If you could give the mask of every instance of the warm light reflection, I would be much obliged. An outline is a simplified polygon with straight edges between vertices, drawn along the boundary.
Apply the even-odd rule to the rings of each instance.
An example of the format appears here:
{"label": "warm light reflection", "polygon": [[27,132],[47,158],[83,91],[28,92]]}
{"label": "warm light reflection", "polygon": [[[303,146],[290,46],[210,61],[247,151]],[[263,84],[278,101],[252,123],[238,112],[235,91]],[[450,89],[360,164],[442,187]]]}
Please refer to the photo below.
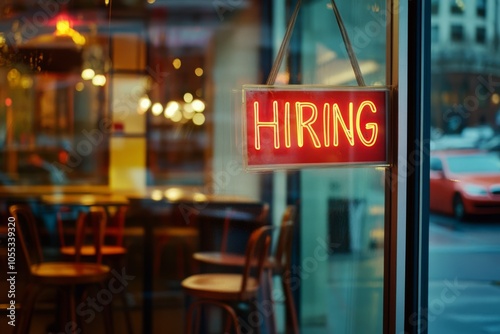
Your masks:
{"label": "warm light reflection", "polygon": [[173,122],[180,122],[182,120],[183,116],[181,111],[180,110],[176,110],[170,118]]}
{"label": "warm light reflection", "polygon": [[84,69],[81,74],[82,79],[87,80],[91,80],[93,79],[95,75],[95,71],[94,70],[89,68],[90,69]]}
{"label": "warm light reflection", "polygon": [[204,72],[202,68],[199,67],[195,69],[195,75],[199,77],[201,77],[202,76]]}
{"label": "warm light reflection", "polygon": [[21,74],[18,70],[14,68],[15,69],[10,70],[7,74],[7,79],[10,81],[16,81],[20,79],[21,78]]}
{"label": "warm light reflection", "polygon": [[158,201],[162,200],[163,196],[162,191],[158,189],[156,189],[152,191],[151,195],[151,199],[157,201]]}
{"label": "warm light reflection", "polygon": [[33,79],[29,76],[27,75],[23,75],[21,78],[21,87],[24,89],[28,89],[32,87],[33,85]]}
{"label": "warm light reflection", "polygon": [[207,200],[207,196],[205,194],[199,193],[195,193],[193,196],[194,201],[199,202],[203,202]]}
{"label": "warm light reflection", "polygon": [[95,200],[94,196],[92,195],[82,195],[80,199],[80,202],[84,205],[89,205],[94,204]]}
{"label": "warm light reflection", "polygon": [[171,101],[167,103],[165,110],[165,117],[170,118],[178,111],[179,111],[180,106],[178,102],[174,101]]}
{"label": "warm light reflection", "polygon": [[184,111],[186,111],[188,113],[193,113],[195,111],[192,104],[190,103],[185,103],[183,107]]}
{"label": "warm light reflection", "polygon": [[84,83],[80,82],[78,82],[75,86],[75,90],[79,92],[83,91],[85,86]]}
{"label": "warm light reflection", "polygon": [[189,103],[193,101],[193,95],[190,93],[188,92],[184,94],[183,98],[186,103]]}
{"label": "warm light reflection", "polygon": [[202,101],[198,99],[195,99],[192,103],[192,107],[194,111],[199,112],[203,112],[205,109],[205,103]]}
{"label": "warm light reflection", "polygon": [[500,95],[496,93],[494,93],[491,98],[492,103],[495,104],[499,104],[500,102]]}
{"label": "warm light reflection", "polygon": [[5,106],[7,107],[11,107],[12,105],[12,99],[10,98],[6,98],[5,101]]}
{"label": "warm light reflection", "polygon": [[101,86],[101,87],[105,85],[106,83],[106,77],[103,75],[102,75],[98,74],[100,75],[95,75],[92,79],[92,84],[95,86]]}
{"label": "warm light reflection", "polygon": [[54,34],[57,36],[67,36],[71,37],[74,43],[81,46],[85,45],[86,41],[85,37],[71,27],[71,25],[70,21],[66,19],[61,18],[57,21],[56,26],[56,30]]}
{"label": "warm light reflection", "polygon": [[193,119],[192,120],[195,125],[203,125],[205,122],[205,118],[204,114],[200,113],[196,113],[193,117]]}
{"label": "warm light reflection", "polygon": [[178,58],[177,58],[173,60],[173,63],[172,63],[175,69],[179,69],[180,68],[182,64],[180,59]]}
{"label": "warm light reflection", "polygon": [[155,0],[148,0],[146,1],[150,4],[153,4],[157,1]]}
{"label": "warm light reflection", "polygon": [[163,112],[163,107],[161,103],[154,103],[152,107],[152,111],[153,115],[158,116]]}
{"label": "warm light reflection", "polygon": [[183,193],[182,189],[178,188],[170,188],[165,191],[165,196],[168,200],[173,201],[174,201],[178,200],[182,198]]}
{"label": "warm light reflection", "polygon": [[184,109],[182,113],[184,118],[188,120],[193,118],[194,114],[195,115],[192,111],[185,110]]}
{"label": "warm light reflection", "polygon": [[150,99],[146,96],[139,99],[139,108],[140,112],[144,113],[145,112],[151,107],[152,103]]}

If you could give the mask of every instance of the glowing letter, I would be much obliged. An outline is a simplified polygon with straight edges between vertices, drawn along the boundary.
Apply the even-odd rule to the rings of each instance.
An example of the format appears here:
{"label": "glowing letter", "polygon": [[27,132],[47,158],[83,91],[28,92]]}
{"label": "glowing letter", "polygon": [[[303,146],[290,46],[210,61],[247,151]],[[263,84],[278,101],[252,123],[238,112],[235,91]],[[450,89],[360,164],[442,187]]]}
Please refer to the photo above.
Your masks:
{"label": "glowing letter", "polygon": [[337,104],[333,104],[334,118],[334,146],[337,147],[338,145],[338,137],[339,131],[338,124],[340,123],[345,134],[351,146],[354,146],[353,125],[353,103],[349,103],[349,127],[348,129],[342,117],[341,112]]}
{"label": "glowing letter", "polygon": [[360,105],[358,109],[356,120],[357,133],[361,141],[365,146],[370,147],[374,145],[376,141],[378,132],[378,125],[375,123],[366,123],[365,128],[372,131],[371,139],[367,140],[363,135],[361,129],[361,120],[360,122],[362,112],[365,106],[369,106],[372,113],[376,113],[377,111],[375,104],[371,101],[363,101]]}
{"label": "glowing letter", "polygon": [[261,145],[260,132],[260,127],[272,127],[274,131],[274,146],[277,150],[280,146],[279,139],[278,111],[278,107],[277,100],[273,102],[273,122],[259,122],[259,104],[256,100],[254,103],[254,109],[255,131],[255,146],[256,150],[260,150]]}
{"label": "glowing letter", "polygon": [[[304,141],[303,132],[304,128],[308,130],[314,145],[316,148],[320,148],[321,146],[320,142],[314,130],[310,125],[315,122],[317,118],[318,114],[317,108],[313,103],[305,102],[296,102],[296,112],[297,128],[297,132],[298,146],[303,148]],[[308,120],[304,121],[303,118],[303,112],[304,108],[310,108],[312,111],[312,115]]]}
{"label": "glowing letter", "polygon": [[291,103],[287,102],[285,104],[285,118],[284,122],[285,142],[285,146],[286,148],[290,148],[291,147],[291,143],[290,124],[290,104]]}
{"label": "glowing letter", "polygon": [[329,148],[330,144],[330,105],[327,103],[324,104],[323,113],[323,121],[324,141],[324,146]]}

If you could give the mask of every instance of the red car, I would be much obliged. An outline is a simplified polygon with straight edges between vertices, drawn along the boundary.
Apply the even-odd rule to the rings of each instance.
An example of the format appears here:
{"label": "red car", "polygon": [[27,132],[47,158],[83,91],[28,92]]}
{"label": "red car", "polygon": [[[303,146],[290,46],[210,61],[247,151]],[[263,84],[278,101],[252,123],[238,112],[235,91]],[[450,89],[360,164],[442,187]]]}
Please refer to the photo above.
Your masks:
{"label": "red car", "polygon": [[496,154],[475,150],[457,151],[432,151],[430,162],[430,210],[447,214],[451,214],[461,221],[468,215],[500,215],[500,157]]}

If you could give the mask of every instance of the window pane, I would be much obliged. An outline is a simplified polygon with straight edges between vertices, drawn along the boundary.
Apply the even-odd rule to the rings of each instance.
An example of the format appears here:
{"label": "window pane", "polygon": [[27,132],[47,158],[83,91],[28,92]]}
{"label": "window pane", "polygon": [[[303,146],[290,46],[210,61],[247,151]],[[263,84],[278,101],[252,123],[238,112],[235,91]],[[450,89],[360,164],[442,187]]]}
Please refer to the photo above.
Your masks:
{"label": "window pane", "polygon": [[[383,333],[383,303],[384,261],[383,257],[385,205],[384,194],[385,168],[337,168],[323,170],[311,169],[302,169],[300,185],[302,199],[301,210],[304,223],[301,228],[302,261],[299,274],[303,277],[301,285],[301,319],[304,333]],[[357,82],[332,12],[325,10],[325,3],[321,2],[304,3],[302,39],[302,55],[303,83],[342,86],[356,86]],[[364,1],[359,3],[337,2],[367,86],[382,86],[386,84],[386,58],[385,1]],[[325,246],[328,250],[329,257],[315,257],[316,252],[323,251]]]}
{"label": "window pane", "polygon": [[458,42],[460,42],[464,40],[464,30],[462,25],[452,25],[451,28],[451,41]]}
{"label": "window pane", "polygon": [[431,45],[431,120],[430,201],[429,276],[429,300],[427,322],[429,334],[462,334],[498,331],[500,324],[496,316],[500,310],[500,290],[497,285],[500,271],[496,265],[499,257],[500,237],[500,154],[500,98],[496,83],[500,81],[499,61],[500,57],[497,38],[500,32],[500,9],[498,1],[452,1],[452,12],[460,15],[454,15],[448,20],[445,15],[432,16],[433,22],[443,29],[450,25],[450,35]]}

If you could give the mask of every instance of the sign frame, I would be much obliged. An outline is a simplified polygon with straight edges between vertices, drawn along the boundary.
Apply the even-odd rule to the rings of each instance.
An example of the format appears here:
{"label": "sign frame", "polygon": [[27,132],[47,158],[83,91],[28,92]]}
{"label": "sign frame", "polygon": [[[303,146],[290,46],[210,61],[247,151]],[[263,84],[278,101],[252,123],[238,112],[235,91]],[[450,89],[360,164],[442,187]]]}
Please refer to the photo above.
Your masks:
{"label": "sign frame", "polygon": [[[389,128],[390,120],[390,97],[391,91],[389,87],[385,86],[344,86],[340,87],[336,86],[320,85],[243,85],[241,107],[242,119],[241,123],[242,129],[243,157],[243,166],[248,171],[259,171],[290,170],[296,170],[304,168],[346,167],[390,167],[389,158],[390,154],[389,149],[389,141],[392,135],[391,129]],[[374,161],[357,161],[351,162],[347,161],[335,162],[303,162],[285,163],[253,164],[249,162],[248,138],[247,99],[247,93],[252,91],[261,92],[269,92],[273,91],[282,92],[316,92],[320,93],[335,92],[343,92],[343,94],[351,92],[358,94],[364,92],[378,94],[385,94],[385,106],[383,123],[385,132],[383,145],[385,152],[385,159],[378,159]]]}

